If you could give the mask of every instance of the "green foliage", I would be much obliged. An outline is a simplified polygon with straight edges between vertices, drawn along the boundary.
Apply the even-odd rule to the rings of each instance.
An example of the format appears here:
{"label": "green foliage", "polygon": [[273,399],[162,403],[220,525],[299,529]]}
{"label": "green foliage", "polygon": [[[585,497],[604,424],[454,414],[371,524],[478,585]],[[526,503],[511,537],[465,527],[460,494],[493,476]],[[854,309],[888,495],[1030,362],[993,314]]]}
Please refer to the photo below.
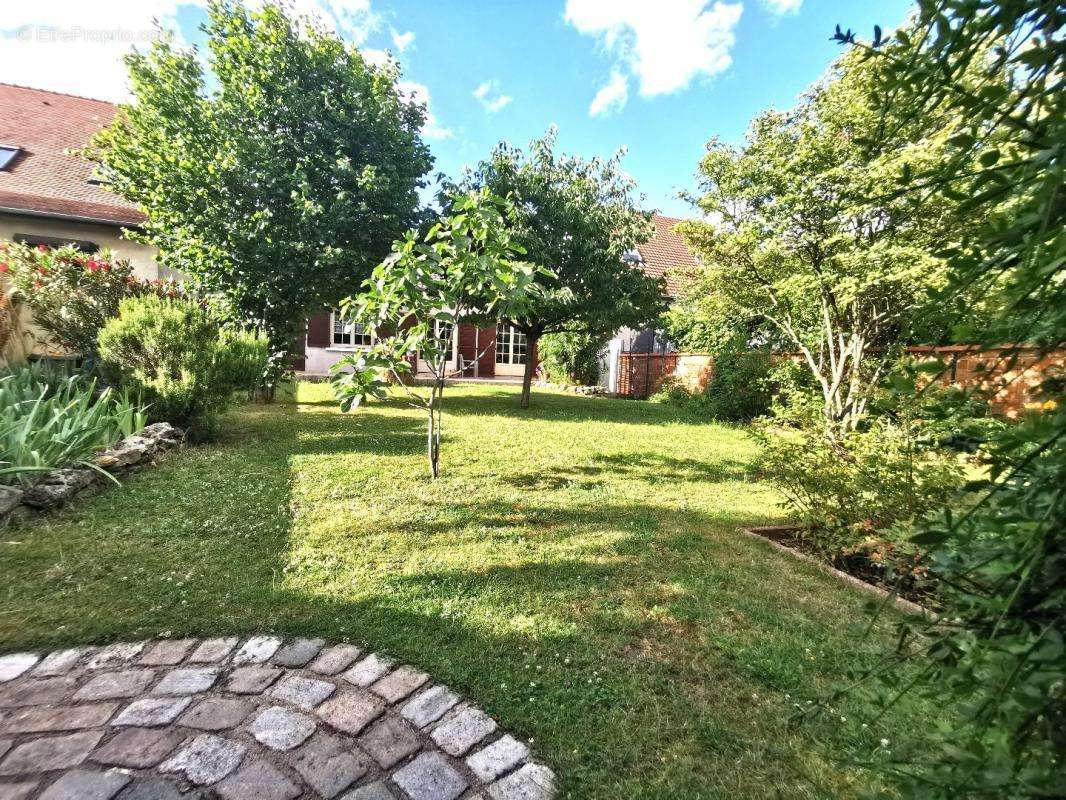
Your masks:
{"label": "green foliage", "polygon": [[101,177],[114,192],[139,205],[148,216],[140,238],[158,248],[158,261],[192,278],[206,293],[223,297],[232,324],[262,328],[271,342],[270,384],[287,366],[287,356],[306,317],[323,307],[335,305],[388,253],[391,242],[414,222],[418,189],[433,160],[419,136],[425,110],[399,96],[396,66],[372,67],[355,48],[304,20],[294,20],[273,2],[251,12],[239,2],[212,0],[205,26],[207,75],[198,54],[164,39],[126,57],[135,104],[122,106],[112,125],[97,136],[87,154],[101,164]]}
{"label": "green foliage", "polygon": [[59,248],[33,247],[13,242],[1,242],[0,247],[0,262],[21,297],[32,311],[34,322],[47,333],[53,342],[77,354],[88,355],[95,353],[97,336],[104,324],[117,314],[119,302],[130,293],[138,291],[139,284],[128,261],[113,259],[106,250],[90,256],[69,245]]}
{"label": "green foliage", "polygon": [[0,484],[30,484],[43,472],[54,468],[74,465],[91,466],[87,460],[94,453],[143,428],[147,421],[144,409],[127,396],[108,389],[97,392],[95,380],[78,375],[68,375],[36,365],[24,365],[0,375]]}
{"label": "green foliage", "polygon": [[847,54],[835,64],[828,78],[811,89],[793,110],[764,112],[752,122],[744,146],[738,147],[713,139],[700,165],[701,209],[719,222],[688,221],[678,228],[702,261],[672,317],[671,329],[683,332],[687,323],[697,329],[687,337],[715,346],[736,333],[798,352],[822,391],[825,433],[834,438],[857,427],[868,401],[930,290],[946,281],[943,259],[932,253],[969,221],[957,202],[941,197],[895,197],[878,191],[886,175],[927,167],[945,154],[944,136],[959,126],[956,115],[934,105],[921,120],[891,119],[891,145],[872,153],[866,142],[882,128],[882,119],[867,99],[877,72],[857,54]]}
{"label": "green foliage", "polygon": [[[663,282],[652,279],[625,257],[639,245],[647,241],[652,233],[649,215],[640,211],[634,182],[620,167],[622,152],[607,160],[561,155],[555,153],[556,131],[553,127],[544,137],[530,143],[528,155],[512,145],[502,143],[462,181],[466,188],[486,187],[498,196],[511,198],[516,210],[509,220],[515,241],[523,248],[529,261],[542,269],[536,278],[540,288],[535,302],[527,304],[521,316],[505,318],[527,336],[531,349],[544,334],[570,332],[594,337],[608,336],[622,326],[641,328],[657,319],[665,309]],[[532,369],[524,377],[522,406],[528,405]]]}
{"label": "green foliage", "polygon": [[[979,500],[962,513],[947,511],[921,524],[911,541],[930,552],[932,575],[940,581],[944,611],[940,620],[900,626],[897,649],[861,684],[885,708],[904,695],[927,697],[959,716],[958,723],[935,728],[935,740],[912,759],[889,763],[888,768],[905,777],[910,796],[929,798],[1059,797],[1066,793],[1066,651],[1066,408],[1062,375],[1051,372],[1044,379],[1045,409],[997,433],[986,446],[988,475]],[[936,302],[944,309],[965,304],[975,292],[997,312],[991,324],[959,326],[955,333],[985,344],[1019,341],[1050,349],[1066,347],[1066,98],[1061,80],[1066,69],[1062,4],[1025,0],[920,0],[914,30],[901,30],[886,40],[878,28],[872,43],[855,47],[882,71],[870,99],[888,121],[900,115],[920,121],[930,108],[946,107],[963,122],[945,157],[924,170],[901,174],[890,186],[902,197],[939,196],[958,204],[962,213],[987,219],[944,246],[950,281]],[[983,78],[975,87],[959,81],[959,76],[974,69]],[[893,147],[892,141],[876,136],[872,147]],[[853,34],[837,32],[841,41],[856,43]]]}
{"label": "green foliage", "polygon": [[118,316],[106,324],[99,334],[99,351],[103,370],[147,401],[149,415],[153,421],[167,421],[184,429],[194,439],[204,439],[214,432],[218,416],[230,402],[236,388],[247,388],[250,375],[249,358],[258,350],[261,355],[262,343],[247,336],[222,333],[217,319],[201,304],[186,298],[167,298],[150,295],[121,301]]}
{"label": "green foliage", "polygon": [[260,332],[223,330],[222,338],[220,369],[226,375],[226,379],[236,390],[245,391],[251,399],[261,386],[263,375],[270,357],[270,345],[266,336]]}
{"label": "green foliage", "polygon": [[764,470],[780,487],[795,518],[806,527],[800,535],[830,561],[836,560],[872,534],[899,525],[904,525],[943,506],[963,483],[963,470],[956,457],[940,451],[921,449],[910,428],[883,416],[835,441],[828,440],[816,414],[811,414],[808,406],[808,422],[800,427],[783,428],[773,418],[756,430],[764,449]]}
{"label": "green foliage", "polygon": [[[363,285],[363,293],[342,303],[344,317],[384,333],[368,351],[349,355],[333,366],[335,393],[345,411],[356,408],[366,400],[385,396],[390,378],[402,386],[409,400],[428,414],[427,453],[431,478],[439,477],[440,420],[444,388],[452,351],[452,330],[461,322],[482,323],[521,315],[537,295],[536,277],[549,277],[542,268],[517,260],[524,251],[513,239],[508,221],[514,214],[513,205],[483,189],[476,192],[456,194],[447,199],[448,212],[423,233],[412,230],[394,244],[393,251]],[[404,384],[416,357],[424,361],[433,377],[428,395],[416,391]]]}
{"label": "green foliage", "polygon": [[734,339],[715,355],[712,377],[706,389],[711,417],[719,420],[745,422],[765,414],[769,410],[774,386],[772,377],[773,365],[771,354],[766,349],[753,349],[743,341]]}
{"label": "green foliage", "polygon": [[714,357],[712,377],[703,391],[693,391],[679,381],[667,381],[661,390],[649,399],[655,402],[662,402],[682,407],[707,418],[729,422],[747,422],[769,412],[773,393],[780,387],[775,380],[775,370],[771,355],[767,350],[749,348],[742,340],[734,339],[728,341]]}
{"label": "green foliage", "polygon": [[586,332],[546,334],[539,340],[537,352],[541,368],[550,382],[583,386],[597,385],[600,377],[599,353],[608,340],[606,336],[592,336]]}

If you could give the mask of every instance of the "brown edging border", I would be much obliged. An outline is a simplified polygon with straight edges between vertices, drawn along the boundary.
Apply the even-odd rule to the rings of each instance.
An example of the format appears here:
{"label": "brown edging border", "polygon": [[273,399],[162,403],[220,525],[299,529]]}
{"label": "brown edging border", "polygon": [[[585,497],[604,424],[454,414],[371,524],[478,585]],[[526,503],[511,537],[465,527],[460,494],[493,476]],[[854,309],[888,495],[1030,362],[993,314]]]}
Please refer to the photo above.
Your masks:
{"label": "brown edging border", "polygon": [[777,533],[791,533],[801,529],[799,525],[779,525],[775,526],[741,527],[741,531],[750,537],[766,543],[783,553],[812,565],[823,572],[854,588],[883,600],[888,600],[897,609],[907,614],[926,617],[934,621],[938,618],[937,614],[926,607],[904,598],[894,595],[886,589],[867,582],[834,567],[808,554],[794,549],[775,541],[764,534]]}

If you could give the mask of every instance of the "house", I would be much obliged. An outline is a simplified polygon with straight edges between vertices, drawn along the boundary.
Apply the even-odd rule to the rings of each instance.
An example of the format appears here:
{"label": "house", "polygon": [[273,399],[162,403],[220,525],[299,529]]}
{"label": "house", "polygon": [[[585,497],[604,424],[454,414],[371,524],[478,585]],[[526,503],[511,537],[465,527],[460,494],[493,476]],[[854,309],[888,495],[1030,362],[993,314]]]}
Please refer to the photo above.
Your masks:
{"label": "house", "polygon": [[[517,380],[523,375],[527,358],[537,359],[535,349],[528,346],[525,335],[508,325],[481,327],[460,323],[452,334],[452,357],[449,370],[464,378]],[[346,324],[335,310],[323,312],[309,319],[305,343],[302,370],[307,375],[319,376],[329,374],[330,367],[348,353],[370,345],[374,334],[358,325]],[[653,213],[654,234],[648,242],[638,247],[631,260],[651,277],[664,279],[668,300],[676,296],[677,282],[674,270],[695,265],[694,258],[674,228],[681,220]],[[617,332],[605,352],[646,351],[656,346],[657,334],[652,328],[638,331],[624,328]]]}
{"label": "house", "polygon": [[[695,256],[675,229],[683,220],[655,213],[652,217],[654,232],[652,237],[631,255],[631,260],[638,265],[650,276],[664,279],[666,300],[670,303],[678,296],[680,273],[696,266]],[[661,331],[651,328],[636,330],[622,327],[600,353],[600,384],[613,394],[619,390],[619,367],[621,355],[627,353],[673,352],[675,347],[662,336]]]}
{"label": "house", "polygon": [[[105,190],[94,179],[93,164],[71,152],[87,145],[91,135],[111,121],[116,106],[104,101],[0,83],[0,239],[58,247],[72,242],[88,253],[107,247],[118,257],[129,260],[138,279],[153,280],[160,277],[154,248],[123,238],[123,228],[136,228],[145,218],[135,207]],[[39,353],[47,352],[42,340],[34,349]]]}

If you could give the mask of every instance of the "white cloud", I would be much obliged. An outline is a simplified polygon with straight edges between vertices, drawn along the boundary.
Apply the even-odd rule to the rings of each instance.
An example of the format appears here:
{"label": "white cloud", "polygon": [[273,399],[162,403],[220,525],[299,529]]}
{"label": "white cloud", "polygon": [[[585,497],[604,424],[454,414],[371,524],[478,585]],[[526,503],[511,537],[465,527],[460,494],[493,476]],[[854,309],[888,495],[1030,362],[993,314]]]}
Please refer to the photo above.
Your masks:
{"label": "white cloud", "polygon": [[425,106],[426,110],[426,118],[422,130],[422,135],[429,139],[446,139],[453,138],[454,133],[451,129],[441,126],[433,113],[429,110],[430,100],[430,95],[428,87],[421,83],[410,81],[400,81],[395,84],[400,97],[408,102]]}
{"label": "white cloud", "polygon": [[[5,2],[0,20],[0,75],[4,81],[45,89],[116,101],[128,100],[127,73],[122,58],[134,46],[145,49],[156,34],[155,19],[167,30],[177,32],[176,13],[180,6],[206,6],[206,0],[110,0],[106,2],[87,3],[83,0],[39,0],[35,2]],[[293,0],[291,6],[296,13],[311,16],[322,25],[358,45],[380,26],[380,16],[371,9],[370,0]]]}
{"label": "white cloud", "polygon": [[[742,4],[703,0],[614,0],[608,3],[597,0],[567,0],[564,19],[582,34],[596,37],[604,50],[615,57],[615,70],[623,70],[637,79],[641,96],[652,96],[685,89],[696,76],[712,76],[726,69],[731,63],[730,52],[735,42],[734,30],[741,16]],[[613,79],[600,93],[613,88],[609,99],[620,96],[620,81]],[[797,0],[770,0],[781,4]]]}
{"label": "white cloud", "polygon": [[495,113],[501,110],[513,101],[511,96],[503,94],[499,89],[497,80],[493,79],[482,83],[474,90],[473,95],[486,110],[490,113]]}
{"label": "white cloud", "polygon": [[614,71],[608,83],[597,92],[589,108],[589,115],[594,117],[609,114],[617,111],[624,107],[628,99],[628,78],[619,71]]}
{"label": "white cloud", "polygon": [[391,54],[385,50],[369,48],[361,48],[360,52],[366,62],[374,66],[379,67],[383,66],[392,59]]}
{"label": "white cloud", "polygon": [[802,6],[803,0],[760,0],[763,6],[772,13],[778,15],[783,15],[791,13],[797,13]]}
{"label": "white cloud", "polygon": [[415,38],[415,33],[411,31],[400,33],[393,29],[391,33],[392,40],[399,53],[402,53],[411,45]]}

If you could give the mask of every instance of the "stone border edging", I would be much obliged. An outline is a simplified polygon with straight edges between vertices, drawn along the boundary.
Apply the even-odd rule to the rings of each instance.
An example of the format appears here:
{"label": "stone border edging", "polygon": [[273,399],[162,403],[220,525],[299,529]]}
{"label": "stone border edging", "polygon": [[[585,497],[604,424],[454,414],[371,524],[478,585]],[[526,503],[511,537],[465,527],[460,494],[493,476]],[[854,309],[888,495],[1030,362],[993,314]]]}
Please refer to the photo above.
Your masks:
{"label": "stone border edging", "polygon": [[553,771],[533,759],[528,746],[503,730],[488,714],[415,667],[348,643],[254,635],[196,639],[162,639],[0,656],[0,797],[24,800],[209,800],[553,800],[556,791]]}
{"label": "stone border edging", "polygon": [[923,616],[935,621],[939,617],[936,613],[919,604],[894,594],[888,590],[867,582],[834,567],[808,554],[787,546],[764,535],[760,532],[789,532],[798,530],[800,526],[790,525],[773,526],[742,527],[741,531],[750,537],[769,544],[777,550],[814,566],[823,572],[854,588],[883,600],[889,599],[892,605],[899,610],[910,615]]}
{"label": "stone border edging", "polygon": [[[67,467],[49,471],[27,488],[0,485],[0,527],[8,521],[46,512],[64,504],[80,493],[111,482],[99,471],[85,467]],[[125,437],[93,458],[91,463],[110,475],[120,475],[142,468],[152,462],[155,456],[180,445],[184,439],[184,432],[168,423],[162,422],[146,426],[136,434]]]}

